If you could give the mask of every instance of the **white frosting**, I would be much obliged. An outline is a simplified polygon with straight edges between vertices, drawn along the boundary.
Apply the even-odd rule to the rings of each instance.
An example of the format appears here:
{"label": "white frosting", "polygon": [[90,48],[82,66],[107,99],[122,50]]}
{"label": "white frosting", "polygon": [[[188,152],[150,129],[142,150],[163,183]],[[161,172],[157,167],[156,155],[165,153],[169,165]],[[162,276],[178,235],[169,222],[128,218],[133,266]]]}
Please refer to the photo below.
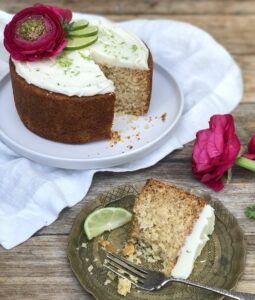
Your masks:
{"label": "white frosting", "polygon": [[112,81],[107,79],[97,64],[103,64],[120,67],[124,67],[138,69],[148,69],[148,49],[139,38],[114,25],[113,26],[97,23],[99,28],[98,41],[89,47],[80,50],[70,51],[64,51],[59,57],[55,58],[46,59],[34,62],[24,62],[12,60],[16,67],[16,72],[27,81],[27,83],[32,84],[49,91],[64,94],[68,96],[90,96],[114,92],[114,86]]}
{"label": "white frosting", "polygon": [[214,229],[215,222],[215,218],[214,209],[210,205],[206,205],[202,211],[199,218],[196,222],[192,232],[186,239],[185,243],[180,252],[178,260],[171,274],[173,277],[178,278],[187,279],[192,272],[195,260],[200,255],[202,250],[206,243],[209,239],[208,235],[211,235]]}
{"label": "white frosting", "polygon": [[112,65],[112,66],[123,67],[134,69],[148,70],[148,57],[149,53],[147,48],[143,42],[139,38],[134,35],[115,25],[112,26],[99,24],[99,37],[98,42],[91,46],[91,54],[96,63]]}

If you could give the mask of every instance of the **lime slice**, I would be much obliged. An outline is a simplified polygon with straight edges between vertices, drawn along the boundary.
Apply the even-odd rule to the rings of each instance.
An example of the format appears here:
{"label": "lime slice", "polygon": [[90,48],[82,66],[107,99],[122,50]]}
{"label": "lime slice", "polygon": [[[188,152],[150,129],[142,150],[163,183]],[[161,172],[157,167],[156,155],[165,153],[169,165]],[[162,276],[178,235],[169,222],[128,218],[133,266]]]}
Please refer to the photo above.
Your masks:
{"label": "lime slice", "polygon": [[86,219],[84,225],[84,229],[88,239],[90,240],[106,231],[110,231],[123,225],[131,221],[132,215],[130,212],[122,208],[119,208],[109,207],[107,208],[103,208],[96,210],[90,214],[89,215]]}
{"label": "lime slice", "polygon": [[85,28],[79,30],[71,31],[69,34],[70,37],[84,37],[96,35],[98,33],[98,29],[97,26],[89,26]]}
{"label": "lime slice", "polygon": [[85,37],[75,38],[69,39],[66,48],[65,46],[65,50],[76,50],[84,48],[89,46],[96,42],[98,38],[97,36],[92,36],[90,37]]}
{"label": "lime slice", "polygon": [[74,22],[74,24],[72,26],[71,31],[74,31],[86,28],[89,24],[90,23],[86,20],[81,20]]}

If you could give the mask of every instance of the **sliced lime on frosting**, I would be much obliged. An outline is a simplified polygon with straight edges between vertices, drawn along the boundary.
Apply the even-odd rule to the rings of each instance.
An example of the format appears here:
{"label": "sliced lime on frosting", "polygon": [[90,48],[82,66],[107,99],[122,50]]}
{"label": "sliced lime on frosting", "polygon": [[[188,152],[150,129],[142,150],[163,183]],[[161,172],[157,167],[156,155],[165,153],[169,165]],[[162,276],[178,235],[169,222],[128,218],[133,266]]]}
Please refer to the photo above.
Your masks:
{"label": "sliced lime on frosting", "polygon": [[108,208],[103,208],[93,211],[86,219],[84,225],[84,229],[88,239],[90,240],[106,231],[110,231],[119,227],[122,226],[130,221],[132,217],[132,214],[128,211],[122,208],[106,207]]}
{"label": "sliced lime on frosting", "polygon": [[68,35],[68,42],[66,48],[65,46],[65,50],[76,50],[84,48],[89,46],[96,42],[98,38],[98,30],[97,26],[88,26],[89,22],[85,20],[80,20],[73,23],[71,30]]}
{"label": "sliced lime on frosting", "polygon": [[86,20],[81,20],[74,22],[74,24],[72,26],[71,31],[74,31],[86,28],[89,24],[90,23]]}
{"label": "sliced lime on frosting", "polygon": [[66,48],[65,46],[65,50],[76,50],[84,48],[89,46],[96,42],[98,38],[97,35],[95,36],[87,37],[83,37],[71,39],[69,39]]}
{"label": "sliced lime on frosting", "polygon": [[79,30],[71,31],[69,34],[69,36],[74,37],[84,37],[96,35],[98,33],[98,29],[97,26],[89,26],[87,27]]}

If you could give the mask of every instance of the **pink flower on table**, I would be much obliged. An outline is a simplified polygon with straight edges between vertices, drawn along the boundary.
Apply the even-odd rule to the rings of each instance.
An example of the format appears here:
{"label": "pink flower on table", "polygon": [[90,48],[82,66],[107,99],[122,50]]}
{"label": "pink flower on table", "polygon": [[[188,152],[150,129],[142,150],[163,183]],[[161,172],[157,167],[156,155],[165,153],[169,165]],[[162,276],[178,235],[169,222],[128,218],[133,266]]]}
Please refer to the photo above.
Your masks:
{"label": "pink flower on table", "polygon": [[67,43],[67,33],[64,29],[64,24],[70,22],[72,18],[72,13],[70,10],[66,10],[48,5],[37,4],[22,10],[14,16],[10,22],[6,26],[4,32],[4,46],[10,54],[13,59],[21,61],[35,61],[41,59],[55,56],[61,53]]}
{"label": "pink flower on table", "polygon": [[249,142],[248,147],[248,153],[247,153],[243,155],[244,157],[249,159],[251,160],[255,160],[255,134],[254,134]]}
{"label": "pink flower on table", "polygon": [[192,158],[192,171],[194,176],[203,183],[215,191],[219,191],[225,186],[222,180],[222,176],[233,166],[240,151],[241,145],[235,131],[234,120],[232,116],[228,114],[226,115],[215,115],[210,119],[209,128],[197,132],[196,138],[193,149]]}

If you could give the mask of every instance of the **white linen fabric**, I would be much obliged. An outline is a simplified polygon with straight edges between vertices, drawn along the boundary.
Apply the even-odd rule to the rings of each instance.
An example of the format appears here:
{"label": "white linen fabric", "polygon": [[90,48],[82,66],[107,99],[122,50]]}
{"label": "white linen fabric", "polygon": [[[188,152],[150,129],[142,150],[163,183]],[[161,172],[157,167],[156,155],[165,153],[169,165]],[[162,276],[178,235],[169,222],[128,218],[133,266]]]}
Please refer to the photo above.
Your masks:
{"label": "white linen fabric", "polygon": [[[164,145],[142,159],[118,166],[102,170],[66,170],[40,165],[16,154],[0,141],[0,243],[4,248],[9,249],[25,241],[41,228],[54,222],[63,208],[73,206],[85,196],[89,189],[95,172],[102,171],[122,172],[138,170],[155,164],[168,154],[194,139],[196,132],[201,129],[208,127],[208,121],[211,115],[229,113],[237,106],[243,96],[243,83],[240,69],[227,51],[208,34],[202,30],[189,24],[170,20],[136,20],[118,23],[119,25],[135,33],[143,39],[151,50],[154,60],[168,69],[180,84],[185,98],[185,106],[183,116]],[[8,73],[8,55],[3,46],[3,28],[12,16],[0,10],[0,80]],[[74,18],[84,18],[90,20],[97,18],[104,20],[101,16],[74,14]]]}

